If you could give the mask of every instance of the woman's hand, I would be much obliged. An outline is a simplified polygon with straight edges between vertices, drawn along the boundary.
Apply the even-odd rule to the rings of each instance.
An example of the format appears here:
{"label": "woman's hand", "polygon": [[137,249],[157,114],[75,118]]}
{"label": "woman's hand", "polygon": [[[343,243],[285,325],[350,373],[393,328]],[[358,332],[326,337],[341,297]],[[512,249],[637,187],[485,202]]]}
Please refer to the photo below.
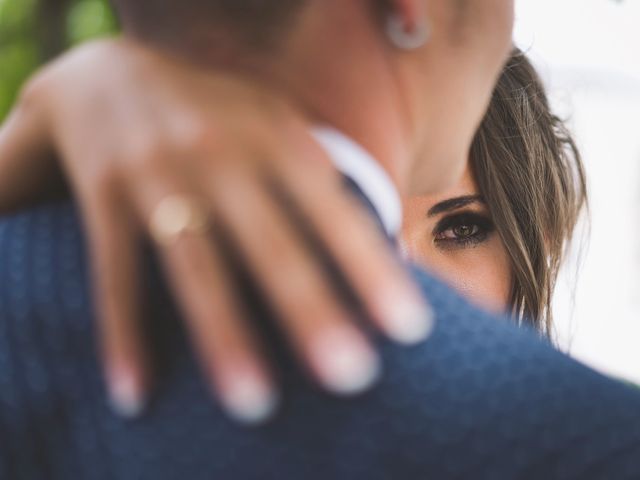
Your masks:
{"label": "woman's hand", "polygon": [[[18,208],[57,189],[64,172],[81,207],[90,244],[105,368],[114,403],[123,414],[134,414],[141,408],[150,383],[150,369],[139,324],[139,238],[147,234],[154,242],[205,371],[226,410],[243,421],[260,421],[276,406],[277,391],[252,329],[247,328],[241,288],[234,287],[221,237],[245,264],[274,309],[293,346],[318,381],[331,391],[347,394],[362,390],[374,381],[379,368],[376,354],[353,320],[356,313],[343,302],[332,277],[313,246],[319,244],[333,258],[373,323],[391,338],[407,344],[425,339],[430,329],[429,310],[369,218],[343,189],[341,179],[308,134],[308,126],[287,103],[272,93],[240,78],[201,70],[123,40],[107,40],[83,46],[54,63],[30,82],[13,114],[0,132],[0,212]],[[52,151],[58,153],[62,164],[56,165]],[[309,243],[308,231],[318,238]]]}

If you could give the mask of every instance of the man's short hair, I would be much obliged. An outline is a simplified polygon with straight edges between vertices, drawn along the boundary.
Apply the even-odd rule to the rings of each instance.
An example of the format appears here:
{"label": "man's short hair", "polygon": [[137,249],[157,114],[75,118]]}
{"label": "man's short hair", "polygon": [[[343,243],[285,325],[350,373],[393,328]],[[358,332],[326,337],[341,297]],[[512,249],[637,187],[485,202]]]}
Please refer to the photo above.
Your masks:
{"label": "man's short hair", "polygon": [[[112,0],[124,29],[142,39],[152,43],[160,43],[170,47],[197,49],[209,47],[214,42],[233,42],[234,46],[254,50],[264,50],[274,47],[291,25],[296,15],[308,0]],[[224,49],[226,45],[219,45]]]}

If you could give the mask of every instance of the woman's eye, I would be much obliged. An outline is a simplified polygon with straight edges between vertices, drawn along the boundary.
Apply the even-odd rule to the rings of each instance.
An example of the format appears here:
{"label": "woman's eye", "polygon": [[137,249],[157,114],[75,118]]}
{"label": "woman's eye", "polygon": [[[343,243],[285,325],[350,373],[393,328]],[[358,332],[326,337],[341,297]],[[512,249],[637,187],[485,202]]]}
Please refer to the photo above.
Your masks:
{"label": "woman's eye", "polygon": [[477,234],[481,228],[477,225],[467,224],[464,225],[459,225],[451,229],[454,236],[461,239],[467,238]]}
{"label": "woman's eye", "polygon": [[444,248],[462,248],[470,246],[474,246],[485,241],[490,233],[495,229],[490,219],[483,215],[466,213],[444,218],[438,224],[434,230],[433,235],[435,245]]}

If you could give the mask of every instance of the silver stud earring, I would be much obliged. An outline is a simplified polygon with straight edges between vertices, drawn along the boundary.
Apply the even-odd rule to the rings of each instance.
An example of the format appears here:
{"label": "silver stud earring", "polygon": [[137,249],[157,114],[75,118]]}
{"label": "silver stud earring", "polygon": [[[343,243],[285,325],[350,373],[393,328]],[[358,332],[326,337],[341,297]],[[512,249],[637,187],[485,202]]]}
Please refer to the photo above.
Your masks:
{"label": "silver stud earring", "polygon": [[426,22],[416,25],[411,31],[407,31],[405,23],[400,15],[394,13],[388,16],[386,28],[388,38],[395,47],[402,50],[413,50],[424,46],[428,41],[430,34],[430,29]]}

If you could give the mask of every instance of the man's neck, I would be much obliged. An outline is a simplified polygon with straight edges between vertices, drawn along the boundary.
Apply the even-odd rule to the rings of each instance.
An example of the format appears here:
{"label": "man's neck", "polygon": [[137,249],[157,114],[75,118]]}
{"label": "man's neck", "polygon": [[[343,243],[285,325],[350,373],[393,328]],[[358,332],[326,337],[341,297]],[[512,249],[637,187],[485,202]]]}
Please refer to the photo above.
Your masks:
{"label": "man's neck", "polygon": [[351,12],[355,7],[349,2],[333,12],[321,7],[309,9],[299,23],[299,28],[293,32],[291,41],[274,63],[269,75],[273,84],[305,111],[312,122],[330,125],[352,138],[368,151],[387,172],[399,191],[403,193],[410,161],[407,118],[401,107],[403,104],[396,78],[392,76],[386,56],[374,54],[366,47],[380,41],[370,27],[370,21]]}
{"label": "man's neck", "polygon": [[277,52],[253,56],[240,46],[235,48],[230,38],[227,43],[213,31],[211,48],[204,51],[200,48],[188,51],[165,45],[149,45],[172,55],[181,57],[201,66],[239,72],[265,84],[306,114],[311,123],[330,126],[342,132],[363,147],[387,173],[400,193],[404,193],[411,165],[413,145],[409,141],[411,129],[407,107],[397,80],[391,72],[395,70],[389,67],[390,60],[370,18],[365,14],[359,2],[344,2],[340,0],[323,0],[323,2],[311,2],[282,46]]}

